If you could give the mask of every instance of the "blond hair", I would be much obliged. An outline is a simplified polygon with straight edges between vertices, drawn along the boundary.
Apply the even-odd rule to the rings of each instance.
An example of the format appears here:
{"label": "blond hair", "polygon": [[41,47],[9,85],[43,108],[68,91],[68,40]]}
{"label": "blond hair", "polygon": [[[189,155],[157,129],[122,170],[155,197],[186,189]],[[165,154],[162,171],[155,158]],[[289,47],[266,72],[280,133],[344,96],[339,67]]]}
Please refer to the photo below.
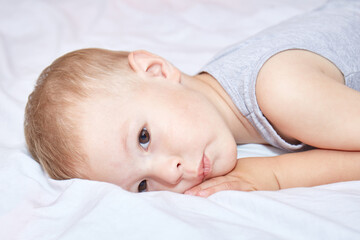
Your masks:
{"label": "blond hair", "polygon": [[81,145],[81,137],[78,133],[78,123],[76,120],[81,114],[76,107],[82,102],[99,92],[117,94],[118,89],[123,87],[125,81],[120,81],[132,74],[127,60],[128,52],[118,52],[101,49],[81,49],[67,54],[57,59],[48,67],[42,72],[37,81],[34,91],[30,95],[26,107],[25,114],[24,129],[26,141],[29,151],[35,160],[39,162],[48,174],[54,179],[87,178],[84,170],[86,154],[83,151]]}

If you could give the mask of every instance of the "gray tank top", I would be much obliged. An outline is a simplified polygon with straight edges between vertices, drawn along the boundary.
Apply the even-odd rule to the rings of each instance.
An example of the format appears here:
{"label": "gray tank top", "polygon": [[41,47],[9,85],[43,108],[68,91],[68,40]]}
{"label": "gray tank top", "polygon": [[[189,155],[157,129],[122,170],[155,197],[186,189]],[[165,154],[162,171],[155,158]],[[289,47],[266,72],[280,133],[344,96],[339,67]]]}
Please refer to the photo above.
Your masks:
{"label": "gray tank top", "polygon": [[265,117],[259,108],[256,97],[255,86],[258,73],[265,62],[272,56],[282,51],[292,49],[301,49],[311,51],[326,58],[336,65],[344,75],[347,86],[360,92],[360,0],[331,0],[321,7],[303,15],[298,16],[264,31],[244,41],[231,46],[218,54],[200,71],[210,73],[220,83],[230,96],[240,111],[251,123],[268,143],[276,147],[289,151],[300,151],[306,148],[305,144],[291,144],[282,139]]}

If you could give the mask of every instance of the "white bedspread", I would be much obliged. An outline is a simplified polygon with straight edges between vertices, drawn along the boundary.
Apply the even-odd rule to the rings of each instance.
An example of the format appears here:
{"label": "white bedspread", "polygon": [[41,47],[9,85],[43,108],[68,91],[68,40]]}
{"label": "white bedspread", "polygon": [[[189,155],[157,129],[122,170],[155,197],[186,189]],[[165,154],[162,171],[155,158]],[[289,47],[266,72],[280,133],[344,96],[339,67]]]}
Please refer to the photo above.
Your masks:
{"label": "white bedspread", "polygon": [[[217,193],[206,199],[167,192],[155,192],[136,194],[127,192],[112,184],[82,180],[57,181],[49,179],[27,153],[23,133],[23,114],[28,94],[32,91],[35,81],[41,70],[57,57],[71,50],[88,47],[97,47],[127,50],[146,49],[165,57],[188,74],[194,74],[221,48],[247,37],[273,24],[321,5],[325,0],[198,0],[167,1],[163,0],[136,1],[126,0],[75,0],[0,0],[0,202],[0,240],[17,239],[73,239],[230,239],[360,239],[360,181],[346,182],[310,188],[298,188],[272,192],[250,192],[226,191]],[[259,145],[245,145],[239,148],[239,157],[278,154],[274,148]]]}

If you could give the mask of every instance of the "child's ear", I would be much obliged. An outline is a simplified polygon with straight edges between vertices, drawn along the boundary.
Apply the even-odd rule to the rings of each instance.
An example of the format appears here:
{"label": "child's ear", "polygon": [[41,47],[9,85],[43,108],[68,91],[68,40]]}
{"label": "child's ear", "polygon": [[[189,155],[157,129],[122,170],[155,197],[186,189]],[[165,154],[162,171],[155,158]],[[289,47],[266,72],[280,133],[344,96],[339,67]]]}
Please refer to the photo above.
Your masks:
{"label": "child's ear", "polygon": [[169,62],[161,57],[151,53],[144,50],[138,50],[130,53],[128,57],[129,62],[130,66],[135,72],[140,74],[144,74],[151,77],[162,77],[171,80],[180,82],[180,75],[181,77],[180,71],[176,68]]}

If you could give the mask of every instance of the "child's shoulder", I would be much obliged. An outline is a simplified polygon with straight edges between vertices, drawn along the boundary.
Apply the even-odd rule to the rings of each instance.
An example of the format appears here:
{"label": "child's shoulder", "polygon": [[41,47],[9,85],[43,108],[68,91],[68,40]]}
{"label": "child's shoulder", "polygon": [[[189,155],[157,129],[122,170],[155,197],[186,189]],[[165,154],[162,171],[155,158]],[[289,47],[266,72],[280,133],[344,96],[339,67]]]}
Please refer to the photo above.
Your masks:
{"label": "child's shoulder", "polygon": [[344,77],[338,68],[331,62],[325,58],[312,52],[304,50],[288,50],[279,53],[270,58],[263,66],[258,75],[256,85],[256,97],[260,108],[265,116],[281,136],[290,143],[298,143],[296,132],[301,131],[303,132],[308,131],[306,124],[302,124],[305,120],[313,118],[318,113],[314,113],[313,108],[320,97],[318,90],[326,88],[330,82],[344,84]]}
{"label": "child's shoulder", "polygon": [[258,75],[257,85],[268,84],[273,85],[274,81],[278,80],[279,81],[283,80],[286,81],[310,79],[312,78],[314,74],[317,75],[322,74],[326,76],[330,79],[338,82],[344,84],[344,77],[340,70],[332,62],[325,58],[317,54],[310,51],[297,49],[293,49],[280,52],[268,59],[262,67]]}

